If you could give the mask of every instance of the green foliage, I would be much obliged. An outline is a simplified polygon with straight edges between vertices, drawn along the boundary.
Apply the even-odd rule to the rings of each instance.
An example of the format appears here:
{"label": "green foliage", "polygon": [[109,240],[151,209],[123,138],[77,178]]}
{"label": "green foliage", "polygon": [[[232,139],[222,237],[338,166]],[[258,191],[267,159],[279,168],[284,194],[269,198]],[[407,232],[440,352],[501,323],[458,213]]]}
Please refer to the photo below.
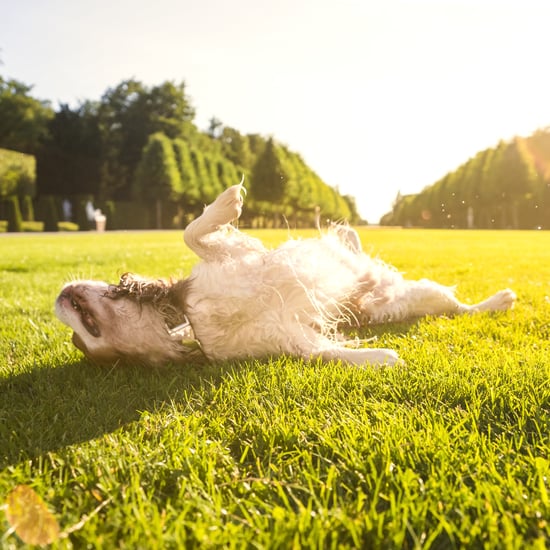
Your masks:
{"label": "green foliage", "polygon": [[29,222],[34,221],[34,209],[33,202],[31,197],[27,195],[24,195],[21,201],[21,207],[22,217],[24,221]]}
{"label": "green foliage", "polygon": [[57,225],[57,231],[61,231],[68,232],[78,231],[81,229],[79,225],[75,223],[71,222],[64,221],[62,222],[58,222]]}
{"label": "green foliage", "polygon": [[276,212],[283,212],[288,218],[292,218],[296,226],[311,226],[314,222],[316,211],[320,211],[323,218],[331,220],[341,220],[345,219],[353,223],[358,221],[357,211],[352,211],[347,202],[336,189],[327,185],[308,167],[299,154],[291,151],[285,146],[278,144],[270,137],[258,156],[252,172],[250,189],[252,199]]}
{"label": "green foliage", "polygon": [[157,133],[150,136],[142,156],[136,173],[135,196],[144,201],[154,200],[158,198],[165,200],[177,200],[183,192],[180,175],[171,141],[163,133]]}
{"label": "green foliage", "polygon": [[258,156],[254,166],[252,175],[251,192],[254,199],[259,201],[270,202],[275,205],[282,202],[285,192],[286,184],[289,178],[289,174],[282,162],[282,152],[277,146],[272,138],[269,138],[260,156]]}
{"label": "green foliage", "polygon": [[89,200],[89,197],[84,197],[80,196],[75,198],[73,202],[73,216],[74,220],[80,231],[88,231],[94,227],[94,221],[88,218],[87,204]]}
{"label": "green foliage", "polygon": [[218,164],[218,160],[215,156],[211,155],[205,155],[204,158],[207,179],[210,196],[215,198],[222,192],[224,188],[219,178]]}
{"label": "green foliage", "polygon": [[39,186],[42,193],[51,194],[67,197],[85,194],[100,195],[102,136],[99,125],[96,105],[90,102],[85,102],[75,109],[71,109],[68,105],[61,105],[48,125],[48,135],[37,154]]}
{"label": "green foliage", "polygon": [[53,112],[48,103],[36,99],[30,96],[31,87],[15,80],[6,80],[0,76],[0,147],[31,154],[36,152],[42,139],[47,135],[47,122],[53,116]]}
{"label": "green foliage", "polygon": [[201,198],[205,204],[215,199],[216,195],[216,191],[214,187],[211,186],[207,164],[205,160],[205,156],[198,148],[192,148],[190,151],[191,160],[200,191]]}
{"label": "green foliage", "polygon": [[171,139],[178,138],[190,138],[195,132],[191,122],[194,116],[194,112],[186,95],[184,83],[176,84],[169,82],[149,88],[136,80],[129,80],[121,83],[116,87],[107,90],[101,99],[98,111],[99,123],[103,137],[103,194],[105,198],[130,199],[136,170],[142,156],[143,151],[151,134],[162,133]]}
{"label": "green foliage", "polygon": [[122,230],[137,229],[150,229],[155,222],[149,207],[146,203],[135,201],[114,201],[111,216],[106,210],[107,221],[108,227],[112,229]]}
{"label": "green foliage", "polygon": [[201,190],[191,152],[188,142],[181,139],[175,139],[172,143],[181,181],[182,193],[181,202],[185,205],[193,206],[200,202]]}
{"label": "green foliage", "polygon": [[[398,368],[350,368],[340,364],[278,358],[211,365],[150,369],[138,366],[100,368],[87,362],[71,343],[70,331],[54,319],[51,303],[66,278],[83,277],[114,281],[127,269],[152,277],[188,274],[195,259],[175,232],[105,234],[100,236],[90,233],[3,238],[0,265],[0,301],[3,306],[3,322],[0,326],[0,507],[18,484],[32,486],[68,536],[51,548],[485,548],[545,548],[549,546],[550,412],[550,330],[550,264],[540,261],[550,247],[549,232],[499,232],[362,230],[362,243],[412,277],[429,276],[449,285],[461,280],[460,295],[471,303],[510,283],[520,295],[516,309],[504,314],[422,319],[411,323],[364,328],[356,336],[377,338],[375,345],[396,347],[407,364]],[[1,541],[6,548],[25,548],[0,512]],[[254,233],[272,246],[288,237],[288,231]]]}
{"label": "green foliage", "polygon": [[[357,213],[335,188],[328,187],[306,164],[301,157],[273,139],[254,134],[245,135],[212,117],[208,131],[201,133],[193,123],[194,113],[184,83],[165,82],[157,86],[149,87],[133,78],[108,89],[97,102],[86,100],[74,109],[62,104],[55,114],[40,118],[42,130],[35,135],[37,163],[37,185],[41,195],[52,195],[75,202],[82,195],[91,195],[95,204],[113,200],[125,202],[138,198],[155,205],[156,227],[179,225],[199,214],[203,205],[214,200],[223,189],[238,182],[245,174],[245,183],[250,192],[249,209],[246,215],[247,221],[262,226],[267,218],[276,227],[291,219],[294,226],[311,225],[318,209],[326,219],[348,219],[353,223],[358,221]],[[32,98],[27,97],[30,88],[18,83],[0,81],[0,115],[3,108],[11,108],[13,100],[25,106]],[[34,194],[33,190],[27,189],[34,179],[16,184],[14,175],[10,173],[0,180],[0,191],[19,185],[18,195]],[[170,142],[175,158],[176,171],[166,145]],[[153,146],[150,142],[152,135],[158,143]],[[15,110],[16,116],[23,117],[22,112]],[[123,220],[122,225],[127,226],[131,220]],[[154,165],[146,166],[151,159]]]}
{"label": "green foliage", "polygon": [[174,150],[171,140],[165,135],[159,132],[150,136],[136,171],[134,193],[135,197],[145,202],[151,201],[156,202],[157,229],[163,227],[161,207],[163,202],[176,201],[183,195],[182,183]]}
{"label": "green foliage", "polygon": [[20,208],[19,201],[17,196],[10,196],[6,198],[0,198],[0,213],[2,213],[1,217],[7,220],[7,232],[21,232],[23,229],[23,219]]}
{"label": "green foliage", "polygon": [[413,196],[398,197],[394,205],[393,211],[384,217],[383,224],[462,228],[472,227],[528,229],[536,227],[550,228],[550,129],[539,131],[527,138],[516,138],[509,142],[501,142],[494,148],[482,151],[455,170],[447,174],[439,181]]}
{"label": "green foliage", "polygon": [[36,218],[44,222],[44,231],[53,232],[58,231],[59,215],[55,197],[48,195],[41,195],[36,204]]}
{"label": "green foliage", "polygon": [[222,143],[222,154],[234,165],[239,166],[248,171],[250,171],[253,167],[253,162],[256,155],[253,154],[250,147],[250,140],[249,136],[240,134],[238,130],[228,127],[223,127],[221,135],[219,139]]}
{"label": "green foliage", "polygon": [[216,162],[216,167],[220,183],[223,190],[239,182],[242,175],[242,170],[240,175],[239,171],[234,163],[224,158],[218,158]]}
{"label": "green foliage", "polygon": [[0,149],[0,197],[5,197],[13,195],[26,196],[34,197],[35,193],[36,167],[36,162],[33,156],[5,149]]}

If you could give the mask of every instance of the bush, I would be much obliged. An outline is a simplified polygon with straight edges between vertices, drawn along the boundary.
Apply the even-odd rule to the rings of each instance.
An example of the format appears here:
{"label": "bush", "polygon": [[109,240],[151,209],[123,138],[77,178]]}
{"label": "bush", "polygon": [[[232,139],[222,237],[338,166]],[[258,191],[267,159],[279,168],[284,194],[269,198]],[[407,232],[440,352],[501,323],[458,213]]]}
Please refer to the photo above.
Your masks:
{"label": "bush", "polygon": [[108,212],[106,212],[108,227],[122,230],[127,229],[150,229],[153,227],[151,221],[155,218],[151,216],[147,205],[141,203],[124,201],[114,203],[111,219]]}
{"label": "bush", "polygon": [[24,229],[22,225],[23,221],[19,205],[19,201],[16,195],[2,199],[1,203],[3,215],[7,221],[7,232],[20,232]]}
{"label": "bush", "polygon": [[22,230],[25,232],[42,232],[44,228],[44,224],[43,222],[31,221],[23,221],[22,224]]}
{"label": "bush", "polygon": [[24,221],[29,222],[34,221],[34,211],[32,199],[30,195],[26,195],[22,197],[21,208],[23,219]]}
{"label": "bush", "polygon": [[81,231],[86,231],[92,229],[93,225],[93,221],[89,221],[87,210],[87,204],[90,199],[78,197],[73,201],[73,218],[79,227]]}
{"label": "bush", "polygon": [[35,191],[36,169],[36,162],[33,156],[10,150],[0,148],[0,195],[9,196],[17,193],[21,195],[29,195],[33,196]]}
{"label": "bush", "polygon": [[58,222],[57,225],[58,231],[79,231],[79,225],[72,222],[62,221],[63,222]]}

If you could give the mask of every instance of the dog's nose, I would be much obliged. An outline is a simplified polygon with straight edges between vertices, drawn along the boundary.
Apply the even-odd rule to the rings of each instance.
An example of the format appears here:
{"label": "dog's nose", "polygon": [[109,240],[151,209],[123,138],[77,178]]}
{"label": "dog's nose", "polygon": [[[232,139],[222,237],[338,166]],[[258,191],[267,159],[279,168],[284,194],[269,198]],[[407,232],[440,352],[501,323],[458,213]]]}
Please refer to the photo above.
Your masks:
{"label": "dog's nose", "polygon": [[72,286],[65,286],[61,291],[58,296],[57,300],[60,301],[65,299],[68,300],[72,299],[73,295],[73,290]]}
{"label": "dog's nose", "polygon": [[60,295],[61,298],[70,298],[73,294],[73,290],[72,286],[69,286],[62,289]]}

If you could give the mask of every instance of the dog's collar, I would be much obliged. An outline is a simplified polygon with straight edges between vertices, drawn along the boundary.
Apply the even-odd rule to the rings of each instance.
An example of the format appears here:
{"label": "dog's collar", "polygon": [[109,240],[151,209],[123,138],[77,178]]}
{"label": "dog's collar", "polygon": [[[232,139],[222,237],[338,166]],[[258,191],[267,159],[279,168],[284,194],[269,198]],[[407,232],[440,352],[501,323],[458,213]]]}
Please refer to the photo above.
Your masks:
{"label": "dog's collar", "polygon": [[185,352],[194,354],[199,353],[204,356],[204,354],[199,340],[195,336],[191,323],[186,315],[183,313],[183,322],[171,328],[167,326],[166,327],[168,334],[173,340],[175,340],[185,348]]}
{"label": "dog's collar", "polygon": [[170,336],[172,336],[176,335],[180,332],[185,330],[188,329],[192,330],[191,324],[188,318],[184,313],[183,315],[183,321],[182,323],[171,328],[167,327],[168,332]]}

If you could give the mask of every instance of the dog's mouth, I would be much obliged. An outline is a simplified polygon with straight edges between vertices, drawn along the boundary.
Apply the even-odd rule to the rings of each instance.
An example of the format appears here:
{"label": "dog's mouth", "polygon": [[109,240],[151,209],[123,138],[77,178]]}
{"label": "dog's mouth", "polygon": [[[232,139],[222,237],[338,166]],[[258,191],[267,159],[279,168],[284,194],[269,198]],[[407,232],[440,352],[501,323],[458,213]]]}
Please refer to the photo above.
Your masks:
{"label": "dog's mouth", "polygon": [[99,326],[92,313],[88,307],[86,307],[86,300],[71,289],[67,289],[61,294],[60,298],[66,300],[71,309],[79,315],[81,323],[90,335],[94,337],[101,337],[101,332]]}

